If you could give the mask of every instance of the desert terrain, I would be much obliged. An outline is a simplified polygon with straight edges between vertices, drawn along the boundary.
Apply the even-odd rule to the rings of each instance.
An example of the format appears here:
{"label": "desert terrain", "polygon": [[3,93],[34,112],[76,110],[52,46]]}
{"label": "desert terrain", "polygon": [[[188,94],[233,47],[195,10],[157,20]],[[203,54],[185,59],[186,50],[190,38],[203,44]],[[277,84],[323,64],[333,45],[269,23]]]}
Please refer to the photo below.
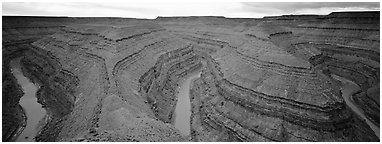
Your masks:
{"label": "desert terrain", "polygon": [[[194,142],[221,141],[246,141],[255,142],[287,141],[308,142],[379,141],[380,101],[380,15],[379,11],[366,11],[362,12],[334,12],[327,15],[287,15],[258,18],[228,18],[215,16],[181,17],[159,17],[155,19],[116,18],[100,17],[48,17],[2,16],[2,85],[2,141],[16,141],[28,124],[25,109],[19,103],[25,92],[13,73],[11,61],[18,59],[21,73],[39,88],[35,93],[38,103],[47,111],[36,127],[36,134],[32,136],[34,141],[163,141],[190,141]],[[183,96],[186,91],[190,93],[181,101],[189,104],[186,129],[186,134],[176,127],[178,97]],[[355,83],[351,86],[346,85],[338,77]]]}

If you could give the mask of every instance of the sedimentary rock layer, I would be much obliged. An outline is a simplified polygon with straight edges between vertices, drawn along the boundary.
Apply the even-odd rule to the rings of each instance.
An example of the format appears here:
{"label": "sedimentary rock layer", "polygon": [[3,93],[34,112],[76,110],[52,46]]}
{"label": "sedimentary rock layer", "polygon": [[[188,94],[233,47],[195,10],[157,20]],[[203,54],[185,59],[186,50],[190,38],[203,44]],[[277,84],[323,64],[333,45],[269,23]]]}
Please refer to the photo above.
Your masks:
{"label": "sedimentary rock layer", "polygon": [[2,117],[2,129],[3,133],[2,138],[3,141],[13,141],[17,138],[14,136],[20,134],[25,126],[26,121],[25,117],[25,113],[22,108],[18,103],[20,99],[24,94],[20,85],[19,86],[16,79],[11,72],[11,68],[10,63],[11,60],[21,56],[26,49],[26,45],[17,47],[15,46],[10,49],[3,49],[3,64],[2,62],[3,67],[2,71],[3,83],[3,89],[2,96],[3,106]]}
{"label": "sedimentary rock layer", "polygon": [[154,66],[139,79],[141,96],[146,97],[148,103],[154,111],[157,117],[163,121],[168,123],[172,122],[173,118],[174,109],[176,104],[176,92],[178,87],[180,86],[179,81],[189,73],[194,72],[202,67],[199,57],[193,52],[193,48],[189,45],[187,47],[170,52],[162,55],[158,58],[157,62]]}
{"label": "sedimentary rock layer", "polygon": [[[19,57],[22,57],[22,60],[25,59],[25,53],[30,52],[32,48],[30,44],[38,39],[47,35],[55,33],[66,21],[60,18],[42,19],[38,18],[20,17],[8,17],[4,18],[3,27],[2,52],[3,50],[3,95],[2,93],[3,101],[3,113],[2,111],[3,125],[2,129],[3,133],[3,141],[14,141],[21,132],[26,124],[26,119],[25,112],[18,103],[23,94],[22,90],[12,73],[9,65],[10,61]],[[27,75],[26,69],[22,69],[23,75]]]}
{"label": "sedimentary rock layer", "polygon": [[[355,121],[360,121],[360,119],[351,114],[344,103],[336,103],[323,107],[315,105],[304,104],[288,99],[279,98],[255,92],[249,89],[234,84],[223,78],[218,78],[222,76],[216,68],[216,63],[211,60],[209,67],[203,70],[202,77],[194,86],[192,94],[193,96],[193,135],[195,140],[202,141],[211,140],[209,137],[213,135],[217,135],[212,141],[220,140],[227,141],[235,140],[246,141],[359,141],[367,141],[375,139],[374,137],[361,136],[363,139],[354,139],[353,135],[364,135],[358,132],[365,130],[351,124]],[[349,131],[356,131],[358,133],[348,134]],[[338,137],[338,133],[342,133],[343,137]],[[368,133],[372,132],[368,129]]]}
{"label": "sedimentary rock layer", "polygon": [[318,16],[310,22],[298,21],[292,21],[292,19],[281,19],[272,21],[272,28],[277,28],[287,32],[273,32],[274,30],[269,29],[265,26],[262,27],[272,32],[270,38],[272,42],[284,48],[287,52],[303,59],[308,60],[319,70],[323,70],[326,75],[335,74],[347,78],[357,83],[361,88],[362,94],[353,97],[362,109],[379,125],[379,92],[371,92],[367,93],[367,91],[378,91],[379,83],[379,49],[380,45],[379,38],[379,12],[366,12],[364,13],[351,12],[347,13],[333,13],[327,16]]}
{"label": "sedimentary rock layer", "polygon": [[[9,62],[16,57],[24,56],[21,61],[24,74],[34,82],[41,86],[37,93],[38,101],[47,111],[45,124],[36,137],[36,141],[227,141],[379,141],[368,125],[349,109],[341,95],[340,87],[330,75],[335,74],[353,81],[359,85],[362,90],[354,94],[353,99],[364,110],[367,117],[379,126],[379,22],[379,17],[373,13],[361,13],[335,13],[325,16],[312,15],[268,17],[261,19],[229,19],[222,17],[178,17],[168,18],[162,17],[155,20],[126,19],[118,18],[45,18],[5,17],[3,27],[3,141],[13,141],[24,124],[25,116],[18,102],[23,92],[10,72]],[[192,109],[191,122],[191,136],[184,136],[173,126],[178,87],[189,74],[201,71],[201,77],[195,80],[190,92]],[[22,20],[27,22],[19,25],[11,25]]]}

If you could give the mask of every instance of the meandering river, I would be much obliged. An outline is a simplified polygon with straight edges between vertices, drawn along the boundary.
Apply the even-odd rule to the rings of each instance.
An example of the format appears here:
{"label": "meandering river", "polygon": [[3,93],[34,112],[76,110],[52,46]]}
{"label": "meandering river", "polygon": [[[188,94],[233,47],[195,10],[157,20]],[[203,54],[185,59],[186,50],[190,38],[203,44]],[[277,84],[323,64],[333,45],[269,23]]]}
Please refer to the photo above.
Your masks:
{"label": "meandering river", "polygon": [[34,84],[26,77],[25,77],[21,71],[20,62],[21,57],[15,59],[10,62],[11,69],[13,74],[16,78],[18,82],[21,86],[23,90],[24,94],[21,98],[19,103],[23,108],[26,114],[27,118],[27,123],[25,128],[15,141],[19,142],[34,141],[34,139],[33,139],[36,135],[38,131],[37,127],[40,120],[45,116],[46,112],[42,107],[37,101],[36,94],[37,89],[38,90],[39,86]]}
{"label": "meandering river", "polygon": [[342,93],[342,95],[347,105],[358,115],[363,119],[366,121],[366,122],[378,137],[380,138],[380,131],[379,127],[373,124],[365,115],[362,109],[357,106],[354,102],[351,96],[351,95],[360,90],[361,90],[359,86],[353,82],[349,80],[339,76],[332,74],[332,77],[337,80],[341,81],[342,85],[341,91]]}
{"label": "meandering river", "polygon": [[191,111],[190,96],[189,98],[190,91],[190,87],[192,83],[193,80],[200,77],[201,73],[197,73],[193,75],[192,75],[186,79],[182,85],[179,90],[178,96],[178,99],[175,110],[175,127],[180,130],[181,133],[185,135],[189,135],[190,133],[190,121]]}

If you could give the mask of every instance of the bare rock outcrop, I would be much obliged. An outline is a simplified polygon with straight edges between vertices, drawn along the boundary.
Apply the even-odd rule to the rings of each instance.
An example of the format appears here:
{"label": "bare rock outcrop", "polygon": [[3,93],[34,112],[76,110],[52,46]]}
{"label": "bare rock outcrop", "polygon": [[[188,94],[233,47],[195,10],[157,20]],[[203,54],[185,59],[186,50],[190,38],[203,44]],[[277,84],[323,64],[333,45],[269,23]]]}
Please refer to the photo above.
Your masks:
{"label": "bare rock outcrop", "polygon": [[[351,111],[341,95],[340,87],[330,74],[334,74],[346,78],[358,84],[362,90],[353,95],[354,102],[364,111],[367,118],[379,126],[379,22],[379,17],[373,12],[360,12],[358,13],[335,13],[325,16],[310,15],[298,16],[289,15],[259,19],[232,19],[221,17],[161,17],[154,20],[113,18],[60,18],[38,17],[3,17],[3,141],[13,141],[25,124],[25,115],[18,102],[23,93],[12,74],[8,63],[13,59],[22,56],[21,62],[24,75],[41,86],[37,94],[38,101],[48,111],[44,125],[36,136],[36,141],[278,141],[380,141],[365,122]],[[190,136],[183,135],[173,126],[179,86],[183,84],[183,79],[196,72],[201,72],[201,77],[193,82],[190,99],[192,107]],[[11,25],[21,21],[26,22],[19,25]]]}
{"label": "bare rock outcrop", "polygon": [[[335,12],[325,16],[319,16],[306,22],[294,19],[287,20],[283,19],[279,19],[272,21],[272,29],[266,26],[261,26],[268,31],[275,31],[274,26],[278,29],[282,29],[282,35],[278,32],[272,32],[269,36],[272,42],[283,48],[289,53],[295,56],[311,62],[317,70],[322,70],[326,75],[335,74],[344,77],[357,83],[362,89],[358,95],[353,97],[355,101],[369,116],[379,126],[379,98],[379,91],[379,63],[379,49],[380,45],[379,38],[380,33],[379,26],[379,12],[343,12],[341,13]],[[286,30],[291,32],[286,35]]]}

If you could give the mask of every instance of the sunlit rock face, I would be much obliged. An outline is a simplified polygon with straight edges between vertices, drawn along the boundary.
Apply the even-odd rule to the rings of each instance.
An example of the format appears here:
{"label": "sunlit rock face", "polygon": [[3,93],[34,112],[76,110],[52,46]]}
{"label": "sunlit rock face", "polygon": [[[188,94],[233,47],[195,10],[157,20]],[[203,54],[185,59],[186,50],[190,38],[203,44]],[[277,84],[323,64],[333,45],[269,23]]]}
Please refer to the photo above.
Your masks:
{"label": "sunlit rock face", "polygon": [[[13,141],[24,123],[25,115],[18,102],[22,94],[22,90],[10,72],[9,61],[22,55],[21,63],[24,75],[41,86],[37,94],[38,102],[42,104],[48,113],[44,125],[36,136],[36,141],[380,141],[369,126],[349,109],[341,95],[340,86],[330,75],[334,74],[352,80],[362,89],[351,97],[373,123],[379,124],[379,12],[357,12],[355,13],[334,13],[324,16],[309,15],[268,17],[260,19],[233,19],[221,17],[160,17],[154,20],[111,18],[69,18],[3,17],[3,141]],[[185,78],[195,73],[201,73],[200,77],[194,80],[190,89],[191,113],[190,136],[183,135],[174,125],[177,94]]]}

